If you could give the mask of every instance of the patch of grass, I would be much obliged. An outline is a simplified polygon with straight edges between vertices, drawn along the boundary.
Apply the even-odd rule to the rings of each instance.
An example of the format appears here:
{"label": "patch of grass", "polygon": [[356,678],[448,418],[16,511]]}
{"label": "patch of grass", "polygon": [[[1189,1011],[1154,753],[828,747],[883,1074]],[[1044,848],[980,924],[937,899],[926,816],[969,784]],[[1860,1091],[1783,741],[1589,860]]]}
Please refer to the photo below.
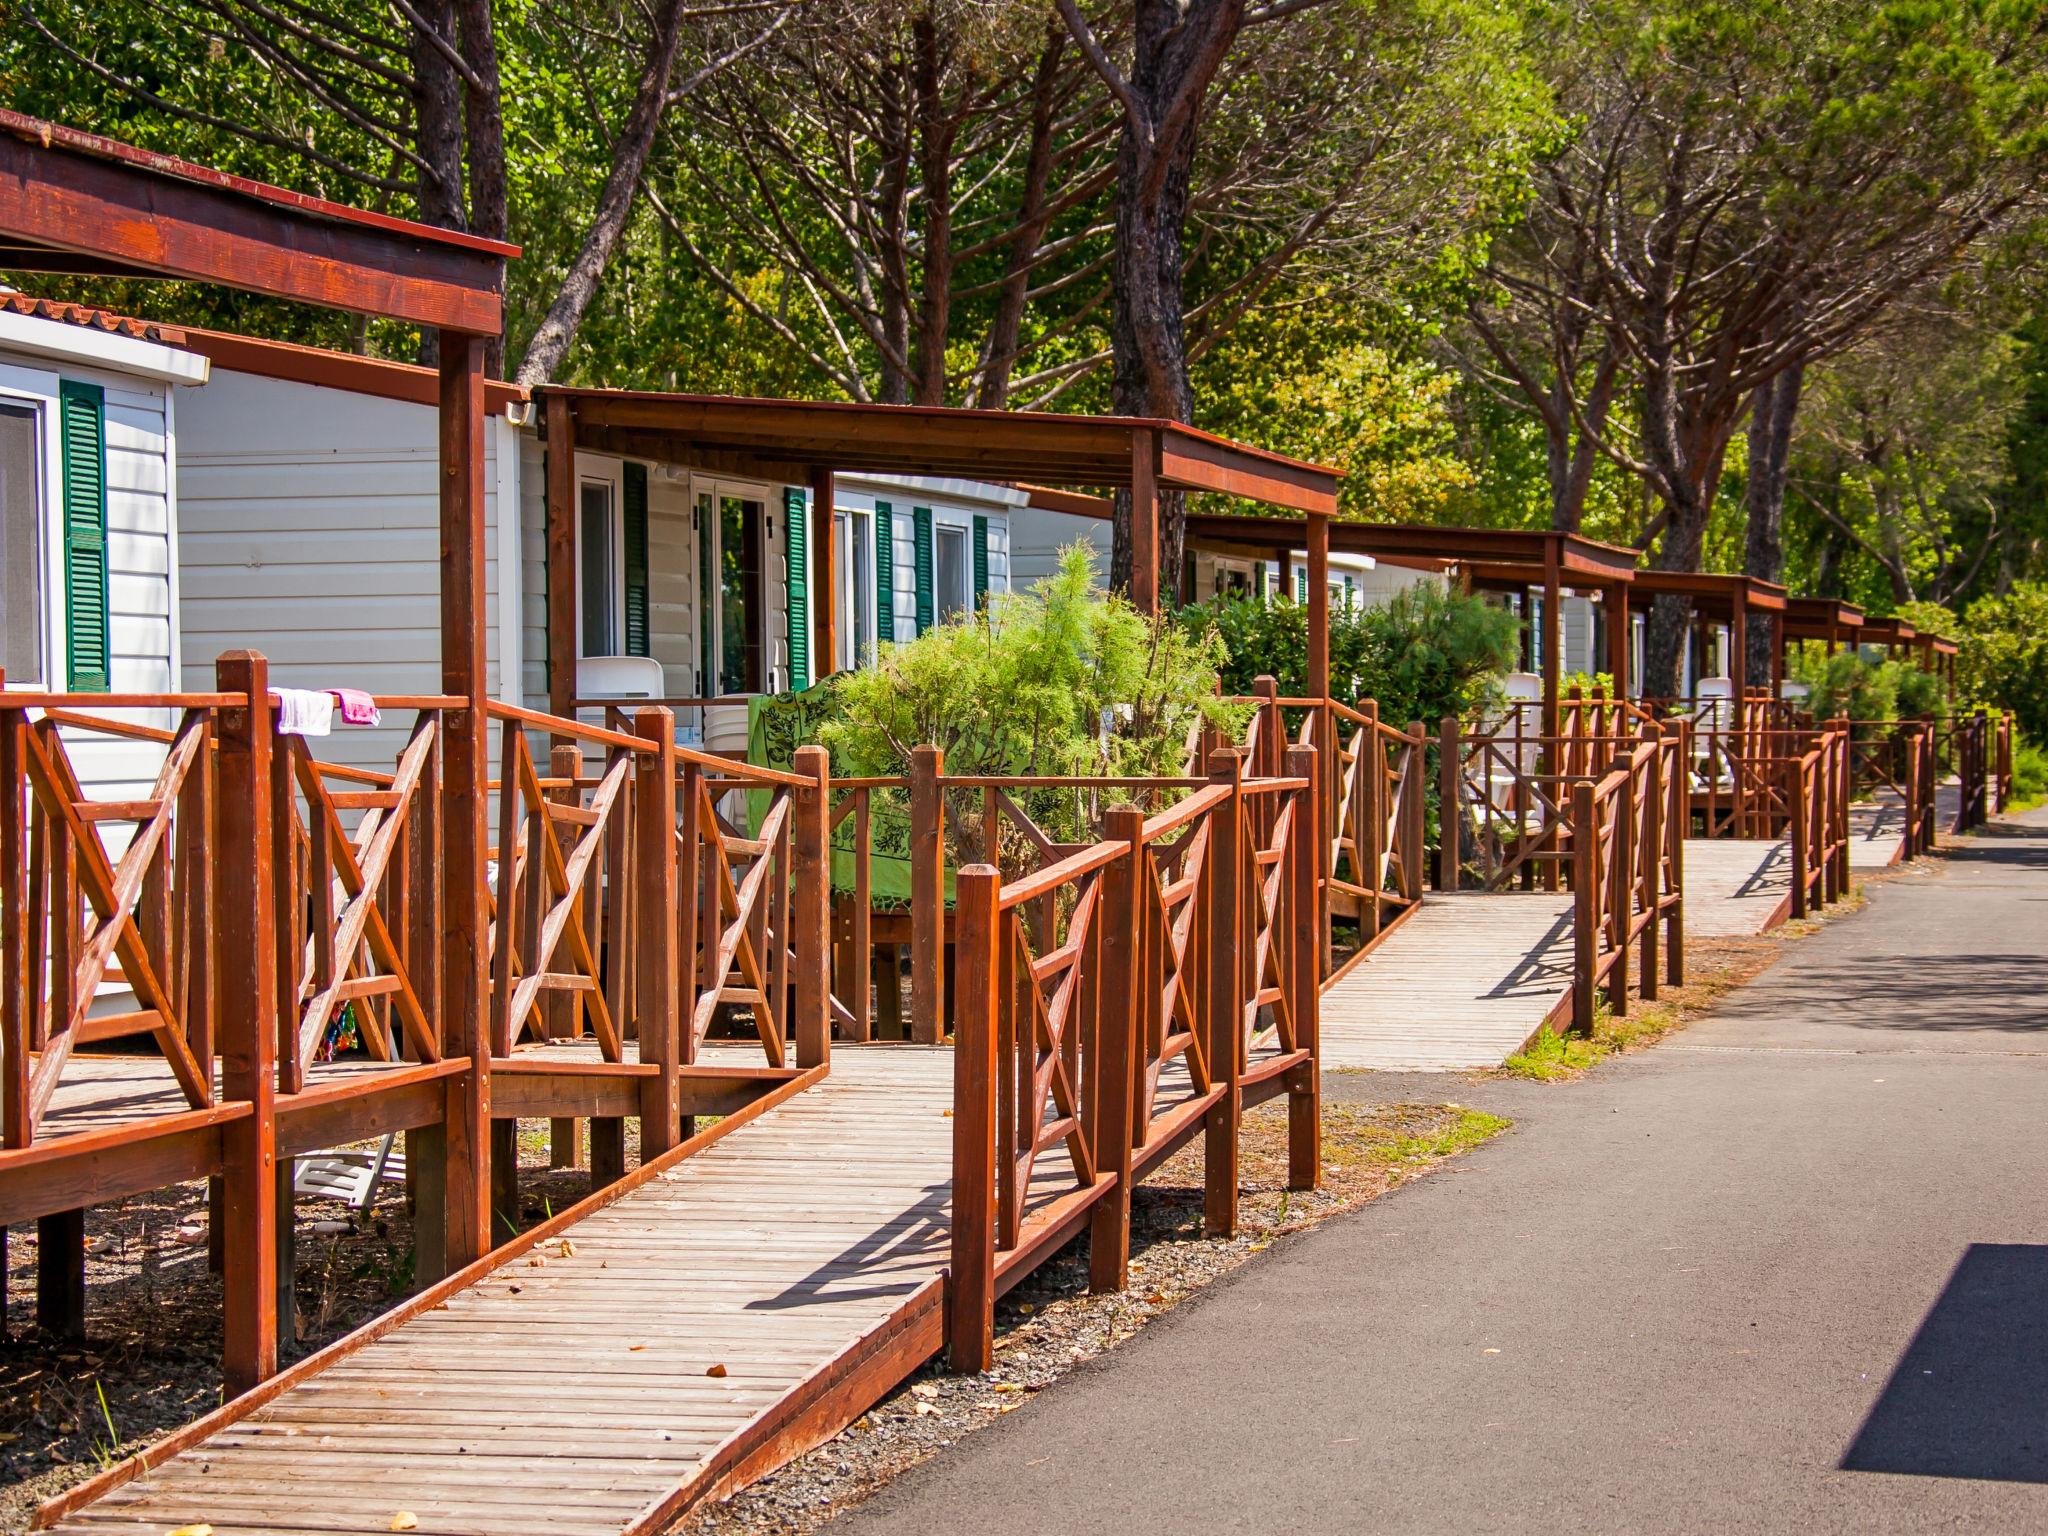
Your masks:
{"label": "patch of grass", "polygon": [[1599,1048],[1597,1039],[1580,1036],[1561,1036],[1547,1024],[1524,1050],[1508,1057],[1499,1069],[1506,1074],[1541,1081],[1553,1081],[1577,1076],[1606,1053]]}

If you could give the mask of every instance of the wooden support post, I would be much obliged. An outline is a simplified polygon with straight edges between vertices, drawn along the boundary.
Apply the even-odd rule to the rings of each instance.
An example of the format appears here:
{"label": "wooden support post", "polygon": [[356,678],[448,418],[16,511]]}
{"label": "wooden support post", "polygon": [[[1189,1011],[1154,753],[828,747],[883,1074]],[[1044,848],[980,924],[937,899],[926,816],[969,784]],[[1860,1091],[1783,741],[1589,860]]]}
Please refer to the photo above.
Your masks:
{"label": "wooden support post", "polygon": [[40,1331],[54,1340],[79,1341],[86,1336],[86,1311],[84,1209],[77,1208],[40,1217],[37,1221],[37,1273],[36,1282],[37,1324]]}
{"label": "wooden support post", "polygon": [[1456,891],[1460,888],[1461,872],[1460,830],[1462,770],[1459,720],[1453,715],[1446,715],[1439,723],[1439,807],[1440,841],[1436,883],[1440,891]]}
{"label": "wooden support post", "polygon": [[1309,607],[1307,653],[1309,694],[1320,701],[1314,708],[1317,799],[1313,802],[1318,830],[1314,846],[1313,903],[1316,909],[1317,937],[1313,952],[1318,976],[1327,971],[1329,938],[1328,901],[1331,849],[1337,823],[1335,798],[1336,774],[1335,718],[1330,706],[1330,607],[1328,585],[1329,517],[1313,513],[1307,517],[1307,557],[1311,599]]}
{"label": "wooden support post", "polygon": [[[875,961],[871,927],[872,909],[871,791],[865,788],[855,790],[854,829],[854,888],[851,899],[851,946],[853,953],[849,1006],[854,1018],[853,1038],[864,1042],[873,1037],[870,1019]],[[893,972],[887,992],[893,997],[896,990]]]}
{"label": "wooden support post", "polygon": [[830,855],[828,832],[831,775],[829,753],[823,746],[805,745],[795,750],[793,771],[814,781],[813,785],[794,791],[793,863],[794,887],[790,918],[794,935],[796,1064],[801,1067],[817,1066],[829,1059],[831,1031],[830,962]]}
{"label": "wooden support post", "polygon": [[837,564],[838,553],[835,532],[835,478],[832,469],[814,466],[809,475],[810,523],[811,606],[813,629],[812,679],[822,679],[837,670],[838,597]]}
{"label": "wooden support post", "polygon": [[[1559,704],[1563,666],[1561,639],[1561,611],[1562,596],[1560,543],[1556,536],[1544,540],[1544,590],[1542,620],[1542,736],[1554,739],[1559,733]],[[1558,771],[1546,758],[1550,748],[1545,747],[1546,759],[1540,771],[1547,774]]]}
{"label": "wooden support post", "polygon": [[943,1004],[945,995],[944,808],[940,779],[944,769],[943,753],[936,746],[922,745],[912,747],[909,790],[911,821],[912,1039],[921,1044],[941,1044],[945,1034]]}
{"label": "wooden support post", "polygon": [[469,1062],[468,1070],[446,1080],[442,1168],[445,1235],[437,1253],[423,1247],[423,1283],[462,1267],[487,1252],[493,1240],[489,1167],[491,1116],[485,871],[488,763],[483,419],[483,337],[445,331],[439,334],[440,378],[441,550],[440,573],[442,693],[464,698],[465,705],[444,715],[442,863],[445,883],[441,1027],[444,1056]]}
{"label": "wooden support post", "polygon": [[1252,777],[1270,777],[1279,774],[1285,746],[1284,718],[1277,702],[1278,688],[1277,680],[1269,674],[1261,674],[1253,680],[1252,693],[1258,699],[1256,748],[1245,765],[1245,773]]}
{"label": "wooden support post", "polygon": [[1747,649],[1747,607],[1739,592],[1731,604],[1730,645],[1730,659],[1731,691],[1736,704],[1738,718],[1742,718],[1748,699],[1749,683]]}
{"label": "wooden support post", "polygon": [[[1638,960],[1639,985],[1643,999],[1650,1002],[1658,997],[1660,974],[1658,965],[1660,908],[1665,835],[1665,754],[1660,749],[1652,753],[1648,762],[1642,821],[1637,830],[1642,842],[1642,896],[1649,919],[1644,924]],[[1645,725],[1640,735],[1655,743],[1661,733],[1658,727]]]}
{"label": "wooden support post", "polygon": [[1631,677],[1632,637],[1629,588],[1626,583],[1617,582],[1608,587],[1606,594],[1608,668],[1613,680],[1613,695],[1618,700],[1632,697],[1635,680]]}
{"label": "wooden support post", "polygon": [[1242,792],[1243,764],[1234,752],[1212,752],[1207,765],[1209,781],[1231,792],[1210,814],[1209,901],[1204,949],[1208,957],[1205,1018],[1211,1080],[1224,1091],[1205,1116],[1204,1151],[1205,1194],[1204,1225],[1208,1235],[1226,1238],[1235,1235],[1238,1213],[1240,1099],[1239,1094],[1243,1031],[1245,955],[1242,940],[1243,883],[1257,878],[1257,867],[1241,859],[1245,808]]}
{"label": "wooden support post", "polygon": [[[1616,1017],[1626,1017],[1629,1005],[1628,990],[1631,953],[1626,928],[1631,919],[1633,893],[1630,880],[1637,833],[1631,781],[1622,784],[1617,798],[1612,859],[1618,862],[1622,878],[1614,879],[1608,868],[1596,866],[1596,878],[1606,883],[1605,910],[1613,914],[1619,937],[1605,989],[1610,1008]],[[1625,755],[1610,765],[1610,771],[1628,772],[1629,766]]]}
{"label": "wooden support post", "polygon": [[635,989],[640,1061],[658,1069],[640,1082],[640,1136],[643,1163],[676,1146],[680,1133],[680,976],[678,890],[676,745],[674,715],[665,707],[649,707],[635,711],[635,734],[654,749],[640,755],[636,764],[633,810],[635,904]]}
{"label": "wooden support post", "polygon": [[547,588],[551,598],[547,608],[547,668],[550,711],[561,718],[571,715],[576,691],[576,607],[577,575],[575,559],[577,480],[575,464],[575,422],[573,408],[567,397],[551,392],[545,398],[546,467],[545,498]]}
{"label": "wooden support post", "polygon": [[1130,600],[1140,613],[1156,617],[1160,602],[1160,577],[1157,479],[1159,446],[1155,433],[1137,428],[1131,434],[1131,535],[1132,563]]}
{"label": "wooden support post", "polygon": [[1573,784],[1570,791],[1571,858],[1574,911],[1573,1030],[1590,1036],[1595,1022],[1595,979],[1597,968],[1600,897],[1594,785],[1582,780]]}
{"label": "wooden support post", "polygon": [[1318,902],[1318,852],[1329,847],[1311,813],[1323,800],[1320,790],[1320,753],[1296,746],[1288,753],[1287,776],[1307,778],[1310,788],[1297,800],[1287,857],[1286,907],[1290,931],[1288,951],[1291,964],[1287,982],[1297,1048],[1307,1051],[1308,1059],[1288,1075],[1289,1189],[1312,1190],[1319,1183],[1320,1145],[1319,983],[1322,940],[1328,929]]}
{"label": "wooden support post", "polygon": [[215,663],[218,691],[244,696],[247,703],[221,711],[218,730],[219,841],[215,852],[222,1101],[247,1104],[250,1112],[222,1125],[224,1372],[227,1395],[239,1395],[276,1373],[278,1349],[275,1119],[277,1008],[271,795],[272,717],[266,660],[254,652],[232,651]]}
{"label": "wooden support post", "polygon": [[1806,917],[1808,909],[1807,887],[1810,867],[1808,819],[1807,814],[1809,787],[1803,758],[1792,758],[1788,766],[1788,838],[1791,866],[1791,897],[1790,916],[1795,919]]}
{"label": "wooden support post", "polygon": [[1395,790],[1402,798],[1401,833],[1403,840],[1403,897],[1412,903],[1422,899],[1426,838],[1426,754],[1423,744],[1427,740],[1422,721],[1410,721],[1406,732],[1417,745],[1411,749],[1410,768]]}
{"label": "wooden support post", "polygon": [[996,963],[1000,928],[1000,873],[990,865],[972,865],[959,871],[956,881],[957,939],[959,966],[954,1054],[953,1205],[948,1278],[946,1338],[950,1363],[955,1371],[982,1372],[992,1364],[996,1226],[995,1189],[998,1008]]}
{"label": "wooden support post", "polygon": [[1136,1041],[1142,1027],[1141,1014],[1157,973],[1153,926],[1140,921],[1143,879],[1147,877],[1142,811],[1120,806],[1105,813],[1103,841],[1124,844],[1124,856],[1101,871],[1097,938],[1099,966],[1080,975],[1079,985],[1095,987],[1095,1060],[1088,1091],[1088,1135],[1099,1178],[1114,1178],[1115,1187],[1096,1201],[1090,1216],[1090,1290],[1098,1294],[1120,1291],[1128,1284],[1132,1165],[1136,1086]]}

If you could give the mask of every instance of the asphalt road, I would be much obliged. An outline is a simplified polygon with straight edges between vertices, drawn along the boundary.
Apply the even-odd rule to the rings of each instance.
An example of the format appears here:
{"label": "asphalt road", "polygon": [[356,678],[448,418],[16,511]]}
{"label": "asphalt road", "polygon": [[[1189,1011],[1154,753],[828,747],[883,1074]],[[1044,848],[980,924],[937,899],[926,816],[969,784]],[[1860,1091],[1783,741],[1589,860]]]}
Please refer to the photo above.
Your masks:
{"label": "asphalt road", "polygon": [[1988,832],[1943,867],[1876,888],[1868,908],[1791,947],[1774,968],[1678,1037],[1566,1086],[1333,1076],[1331,1096],[1454,1098],[1514,1115],[1515,1129],[1445,1171],[1285,1244],[834,1524],[850,1533],[1046,1532],[1144,1536],[1214,1532],[2048,1530],[2048,815]]}

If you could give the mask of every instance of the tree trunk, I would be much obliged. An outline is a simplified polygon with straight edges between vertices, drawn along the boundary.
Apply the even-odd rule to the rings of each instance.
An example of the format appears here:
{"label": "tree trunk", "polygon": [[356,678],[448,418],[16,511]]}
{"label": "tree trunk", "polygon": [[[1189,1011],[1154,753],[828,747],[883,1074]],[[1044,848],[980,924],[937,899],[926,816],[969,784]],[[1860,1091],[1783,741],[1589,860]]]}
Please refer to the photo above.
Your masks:
{"label": "tree trunk", "polygon": [[[503,241],[508,233],[508,199],[499,70],[490,0],[456,0],[455,12],[461,55],[475,81],[464,90],[464,120],[467,143],[469,227],[476,235]],[[486,351],[486,372],[493,377],[502,376],[504,361],[503,333],[489,340]],[[498,285],[501,296],[504,290],[504,275],[501,268]]]}
{"label": "tree trunk", "polygon": [[[1790,443],[1803,380],[1803,366],[1796,363],[1753,391],[1746,490],[1745,574],[1778,583],[1783,575],[1782,528]],[[1775,653],[1775,619],[1756,614],[1748,620],[1746,670],[1750,679],[1768,679]]]}
{"label": "tree trunk", "polygon": [[1542,413],[1546,433],[1547,467],[1552,500],[1551,526],[1556,531],[1576,533],[1580,530],[1593,471],[1600,454],[1595,435],[1604,432],[1619,372],[1614,348],[1611,343],[1605,349],[1583,408],[1583,425],[1573,415],[1573,381],[1561,378],[1553,381],[1548,406]]}
{"label": "tree trunk", "polygon": [[552,380],[562,364],[629,219],[666,102],[687,0],[668,0],[656,17],[655,29],[632,106],[615,142],[613,161],[588,232],[520,364],[516,382],[529,386]]}
{"label": "tree trunk", "polygon": [[883,126],[880,136],[884,159],[878,198],[880,224],[877,256],[880,273],[879,396],[882,403],[903,404],[911,400],[910,324],[909,189],[913,142],[909,109],[894,71],[884,71],[881,80],[884,95],[880,110]]}
{"label": "tree trunk", "polygon": [[937,407],[946,404],[946,354],[949,331],[953,261],[951,234],[953,153],[960,117],[947,111],[942,92],[946,53],[929,6],[919,12],[913,24],[919,174],[924,224],[922,283],[919,297],[914,375],[915,403]]}
{"label": "tree trunk", "polygon": [[[413,33],[413,90],[418,152],[426,167],[419,176],[416,197],[420,221],[443,228],[464,230],[466,223],[463,184],[463,101],[459,74],[434,37],[452,47],[457,39],[452,0],[421,0]],[[429,368],[438,364],[437,333],[430,328],[422,328],[418,360]]]}
{"label": "tree trunk", "polygon": [[[1114,406],[1118,414],[1189,422],[1193,416],[1184,322],[1184,235],[1192,163],[1207,91],[1243,22],[1243,0],[1135,0],[1133,61],[1118,153],[1111,331]],[[1186,497],[1163,489],[1158,496],[1158,572],[1162,607],[1181,596]],[[1116,496],[1111,572],[1112,586],[1128,591],[1131,571],[1131,507],[1128,493]]]}

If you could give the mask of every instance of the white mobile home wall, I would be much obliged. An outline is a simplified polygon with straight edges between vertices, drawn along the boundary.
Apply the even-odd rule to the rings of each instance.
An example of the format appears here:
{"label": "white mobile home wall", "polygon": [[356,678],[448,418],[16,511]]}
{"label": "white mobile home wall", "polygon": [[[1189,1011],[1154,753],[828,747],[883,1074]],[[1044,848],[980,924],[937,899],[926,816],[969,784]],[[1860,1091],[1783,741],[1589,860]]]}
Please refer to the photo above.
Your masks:
{"label": "white mobile home wall", "polygon": [[[268,657],[274,686],[321,689],[352,686],[374,693],[431,693],[440,691],[438,414],[434,406],[341,388],[216,368],[205,387],[179,391],[185,686],[210,687],[214,656],[232,648],[253,648]],[[503,566],[541,552],[519,543],[516,524],[499,525],[498,509],[518,504],[522,462],[515,431],[498,415],[485,421],[487,688],[494,698],[517,699],[517,665],[510,690],[501,685],[504,657],[523,651],[522,613],[499,602]],[[412,716],[398,713],[374,730],[338,726],[315,750],[323,760],[387,769],[402,749]]]}

